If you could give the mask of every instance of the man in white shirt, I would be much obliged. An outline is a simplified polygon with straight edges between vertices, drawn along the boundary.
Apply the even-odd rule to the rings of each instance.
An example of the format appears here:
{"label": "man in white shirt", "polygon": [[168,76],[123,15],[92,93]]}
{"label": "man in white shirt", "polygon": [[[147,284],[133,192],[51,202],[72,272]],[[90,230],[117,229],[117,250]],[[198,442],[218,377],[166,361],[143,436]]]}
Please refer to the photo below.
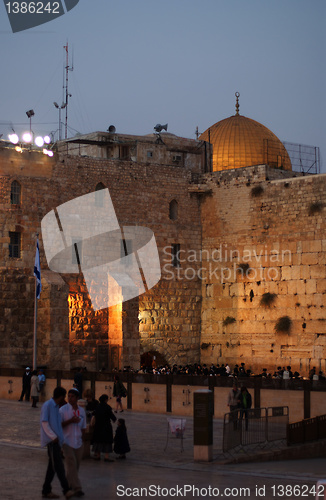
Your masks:
{"label": "man in white shirt", "polygon": [[83,434],[86,428],[86,415],[84,409],[77,404],[79,395],[78,389],[73,388],[68,391],[68,403],[60,408],[60,412],[61,416],[64,439],[63,450],[65,458],[66,470],[67,479],[70,487],[74,492],[74,496],[79,497],[84,496],[78,474],[79,468],[83,453]]}

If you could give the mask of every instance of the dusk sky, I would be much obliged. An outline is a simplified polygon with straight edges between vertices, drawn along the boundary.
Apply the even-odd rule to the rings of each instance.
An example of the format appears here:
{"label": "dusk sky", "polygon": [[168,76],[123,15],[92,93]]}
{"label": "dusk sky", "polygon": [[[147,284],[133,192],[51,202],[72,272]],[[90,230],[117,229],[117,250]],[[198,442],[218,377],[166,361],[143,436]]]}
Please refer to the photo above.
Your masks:
{"label": "dusk sky", "polygon": [[2,49],[0,132],[6,137],[13,127],[18,134],[30,127],[26,111],[32,108],[35,112],[32,122],[33,133],[42,134],[58,131],[58,112],[52,101],[63,102],[63,86],[64,46],[68,40],[71,66],[73,57],[74,70],[69,72],[69,136],[98,130],[105,131],[112,123],[120,133],[150,134],[157,123],[168,124],[168,132],[195,139],[196,126],[201,133],[211,125],[235,113],[235,91],[240,92],[240,113],[261,123],[271,129],[281,140],[321,147],[322,172],[326,172],[326,69],[325,65],[326,43],[326,1],[322,0],[149,0],[80,0],[77,6],[58,19],[25,31],[12,33],[3,1],[0,5],[0,37]]}

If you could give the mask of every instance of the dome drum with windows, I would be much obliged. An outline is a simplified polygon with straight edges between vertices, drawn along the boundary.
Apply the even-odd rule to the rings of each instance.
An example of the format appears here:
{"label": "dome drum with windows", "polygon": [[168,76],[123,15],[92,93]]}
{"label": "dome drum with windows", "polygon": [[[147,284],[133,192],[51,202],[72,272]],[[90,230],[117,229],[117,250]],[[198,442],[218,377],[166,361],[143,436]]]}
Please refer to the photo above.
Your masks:
{"label": "dome drum with windows", "polygon": [[240,94],[236,91],[236,114],[220,121],[208,128],[199,138],[212,144],[213,149],[212,154],[212,171],[218,171],[239,168],[256,165],[267,164],[271,167],[287,170],[292,170],[290,158],[284,145],[273,132],[263,125],[256,121],[239,114],[239,98]]}

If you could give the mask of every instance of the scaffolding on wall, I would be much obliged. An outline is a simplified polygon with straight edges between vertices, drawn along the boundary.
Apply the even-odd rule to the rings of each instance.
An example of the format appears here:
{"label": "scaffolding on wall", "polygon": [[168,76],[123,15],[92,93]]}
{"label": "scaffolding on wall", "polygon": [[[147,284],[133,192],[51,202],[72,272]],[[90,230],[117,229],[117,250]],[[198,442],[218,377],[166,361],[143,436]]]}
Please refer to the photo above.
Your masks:
{"label": "scaffolding on wall", "polygon": [[292,168],[293,171],[302,173],[303,174],[320,174],[320,151],[319,147],[305,145],[287,142],[283,142],[291,160]]}
{"label": "scaffolding on wall", "polygon": [[292,167],[292,171],[299,172],[304,175],[307,174],[320,174],[320,152],[319,147],[287,142],[283,142],[283,145],[286,150],[282,149],[279,142],[268,139],[264,139],[263,144],[263,148],[264,162],[273,168],[288,169],[286,166],[289,162],[286,156],[286,151],[290,159]]}

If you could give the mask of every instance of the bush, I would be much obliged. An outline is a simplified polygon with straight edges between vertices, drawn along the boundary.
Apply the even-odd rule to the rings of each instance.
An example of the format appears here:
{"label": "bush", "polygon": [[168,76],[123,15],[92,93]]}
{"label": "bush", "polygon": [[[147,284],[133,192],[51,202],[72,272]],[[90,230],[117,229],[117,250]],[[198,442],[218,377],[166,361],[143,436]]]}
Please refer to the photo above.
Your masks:
{"label": "bush", "polygon": [[238,274],[242,274],[242,275],[247,273],[250,268],[249,263],[239,263],[237,267],[237,270]]}
{"label": "bush", "polygon": [[312,203],[309,208],[309,216],[314,215],[321,212],[323,209],[324,205],[322,202],[318,201],[313,203]]}
{"label": "bush", "polygon": [[260,185],[258,185],[256,186],[251,189],[251,196],[253,197],[257,197],[261,195],[264,192],[264,188]]}
{"label": "bush", "polygon": [[283,316],[278,319],[275,325],[275,331],[279,333],[289,333],[290,330],[292,325],[292,321],[290,317],[288,316]]}
{"label": "bush", "polygon": [[236,322],[236,319],[233,317],[227,316],[223,321],[223,326],[226,326],[235,322]]}
{"label": "bush", "polygon": [[275,302],[277,295],[278,294],[266,292],[268,293],[264,293],[261,298],[260,303],[261,306],[269,306]]}

